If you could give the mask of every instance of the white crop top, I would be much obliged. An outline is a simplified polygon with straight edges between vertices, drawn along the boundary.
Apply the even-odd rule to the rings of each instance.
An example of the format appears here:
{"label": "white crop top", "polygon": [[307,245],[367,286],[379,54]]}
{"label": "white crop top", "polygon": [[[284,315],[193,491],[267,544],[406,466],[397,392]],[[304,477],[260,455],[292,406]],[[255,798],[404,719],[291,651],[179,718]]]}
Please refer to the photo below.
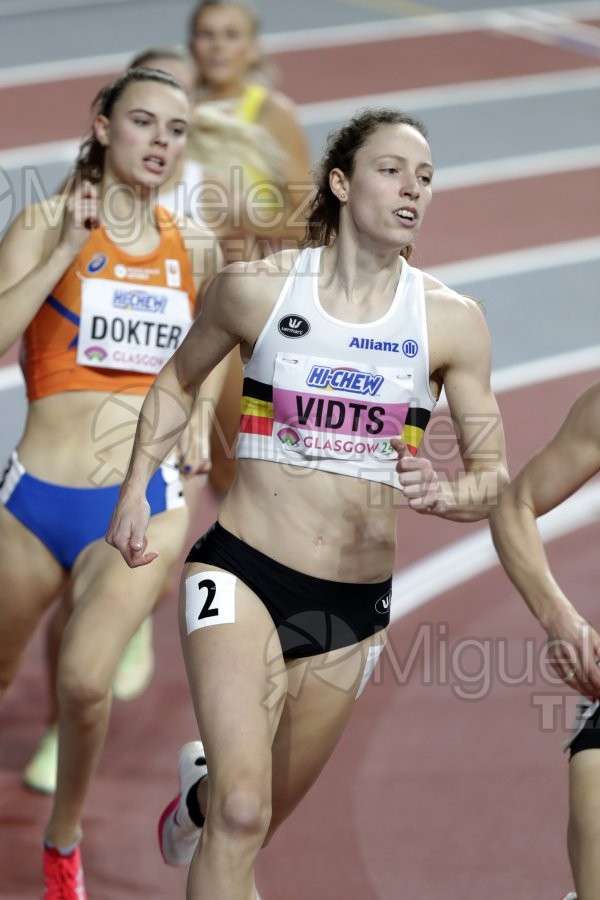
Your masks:
{"label": "white crop top", "polygon": [[429,360],[422,273],[403,260],[397,289],[389,310],[376,321],[360,324],[344,322],[329,315],[319,303],[318,280],[322,247],[301,251],[244,368],[244,382],[237,456],[319,469],[325,471],[400,486],[395,473],[396,455],[389,438],[401,436],[414,455],[436,402],[429,390]]}

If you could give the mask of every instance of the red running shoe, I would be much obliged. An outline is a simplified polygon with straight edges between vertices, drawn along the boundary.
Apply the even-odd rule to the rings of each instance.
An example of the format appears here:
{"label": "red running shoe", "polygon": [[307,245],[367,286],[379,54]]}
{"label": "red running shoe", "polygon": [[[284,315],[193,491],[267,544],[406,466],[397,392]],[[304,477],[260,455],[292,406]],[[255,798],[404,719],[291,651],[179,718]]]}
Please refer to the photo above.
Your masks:
{"label": "red running shoe", "polygon": [[45,887],[43,900],[87,900],[80,850],[78,846],[69,856],[62,856],[57,849],[44,847],[44,860],[43,864]]}

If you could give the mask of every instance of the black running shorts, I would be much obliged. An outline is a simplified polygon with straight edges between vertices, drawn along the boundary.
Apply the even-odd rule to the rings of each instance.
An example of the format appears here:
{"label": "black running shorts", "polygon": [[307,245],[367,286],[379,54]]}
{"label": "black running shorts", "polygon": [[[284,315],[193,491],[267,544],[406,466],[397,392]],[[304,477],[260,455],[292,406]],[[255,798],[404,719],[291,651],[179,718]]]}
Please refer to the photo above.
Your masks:
{"label": "black running shorts", "polygon": [[311,576],[285,566],[247,544],[226,530],[217,522],[192,548],[186,559],[187,563],[203,563],[220,568],[234,575],[256,594],[266,607],[276,627],[285,658],[298,658],[316,655],[360,642],[387,627],[390,617],[392,577],[382,582],[361,584],[332,581]]}

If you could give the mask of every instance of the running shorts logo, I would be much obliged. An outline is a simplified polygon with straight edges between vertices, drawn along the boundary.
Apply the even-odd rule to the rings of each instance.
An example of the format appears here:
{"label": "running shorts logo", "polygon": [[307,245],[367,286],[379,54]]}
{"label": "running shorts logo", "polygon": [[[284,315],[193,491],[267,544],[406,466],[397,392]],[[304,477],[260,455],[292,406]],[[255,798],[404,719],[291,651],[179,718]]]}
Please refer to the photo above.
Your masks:
{"label": "running shorts logo", "polygon": [[405,356],[409,358],[414,358],[418,353],[418,343],[414,340],[408,339],[403,342],[402,346],[402,350]]}
{"label": "running shorts logo", "polygon": [[392,592],[390,590],[383,596],[376,601],[375,607],[375,611],[383,615],[389,615],[391,603]]}
{"label": "running shorts logo", "polygon": [[305,318],[299,315],[293,314],[282,318],[279,322],[278,327],[279,332],[284,336],[290,338],[299,338],[305,336],[310,330],[310,324]]}

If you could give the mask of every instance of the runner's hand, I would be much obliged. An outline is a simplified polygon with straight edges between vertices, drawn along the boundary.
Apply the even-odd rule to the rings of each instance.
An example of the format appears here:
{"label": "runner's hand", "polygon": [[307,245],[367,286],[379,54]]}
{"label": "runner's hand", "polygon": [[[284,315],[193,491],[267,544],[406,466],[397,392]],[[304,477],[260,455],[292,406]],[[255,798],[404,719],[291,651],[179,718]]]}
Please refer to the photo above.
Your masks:
{"label": "runner's hand", "polygon": [[144,496],[138,499],[128,497],[126,493],[121,496],[115,509],[105,538],[107,542],[120,551],[127,564],[132,568],[149,564],[159,555],[153,551],[146,552],[148,544],[146,533],[151,515],[150,507]]}
{"label": "runner's hand", "polygon": [[443,502],[440,482],[430,460],[412,456],[406,444],[399,438],[393,438],[390,443],[398,453],[398,460],[396,469],[401,487],[410,507],[420,513],[441,513]]}
{"label": "runner's hand", "polygon": [[570,604],[565,608],[561,608],[546,627],[548,638],[548,658],[552,667],[566,684],[582,695],[595,699],[600,698],[600,635],[577,612]]}
{"label": "runner's hand", "polygon": [[77,256],[89,238],[91,229],[99,227],[100,221],[100,203],[97,187],[88,181],[78,181],[71,189],[65,202],[62,230],[60,242],[63,246],[67,246],[73,255]]}

